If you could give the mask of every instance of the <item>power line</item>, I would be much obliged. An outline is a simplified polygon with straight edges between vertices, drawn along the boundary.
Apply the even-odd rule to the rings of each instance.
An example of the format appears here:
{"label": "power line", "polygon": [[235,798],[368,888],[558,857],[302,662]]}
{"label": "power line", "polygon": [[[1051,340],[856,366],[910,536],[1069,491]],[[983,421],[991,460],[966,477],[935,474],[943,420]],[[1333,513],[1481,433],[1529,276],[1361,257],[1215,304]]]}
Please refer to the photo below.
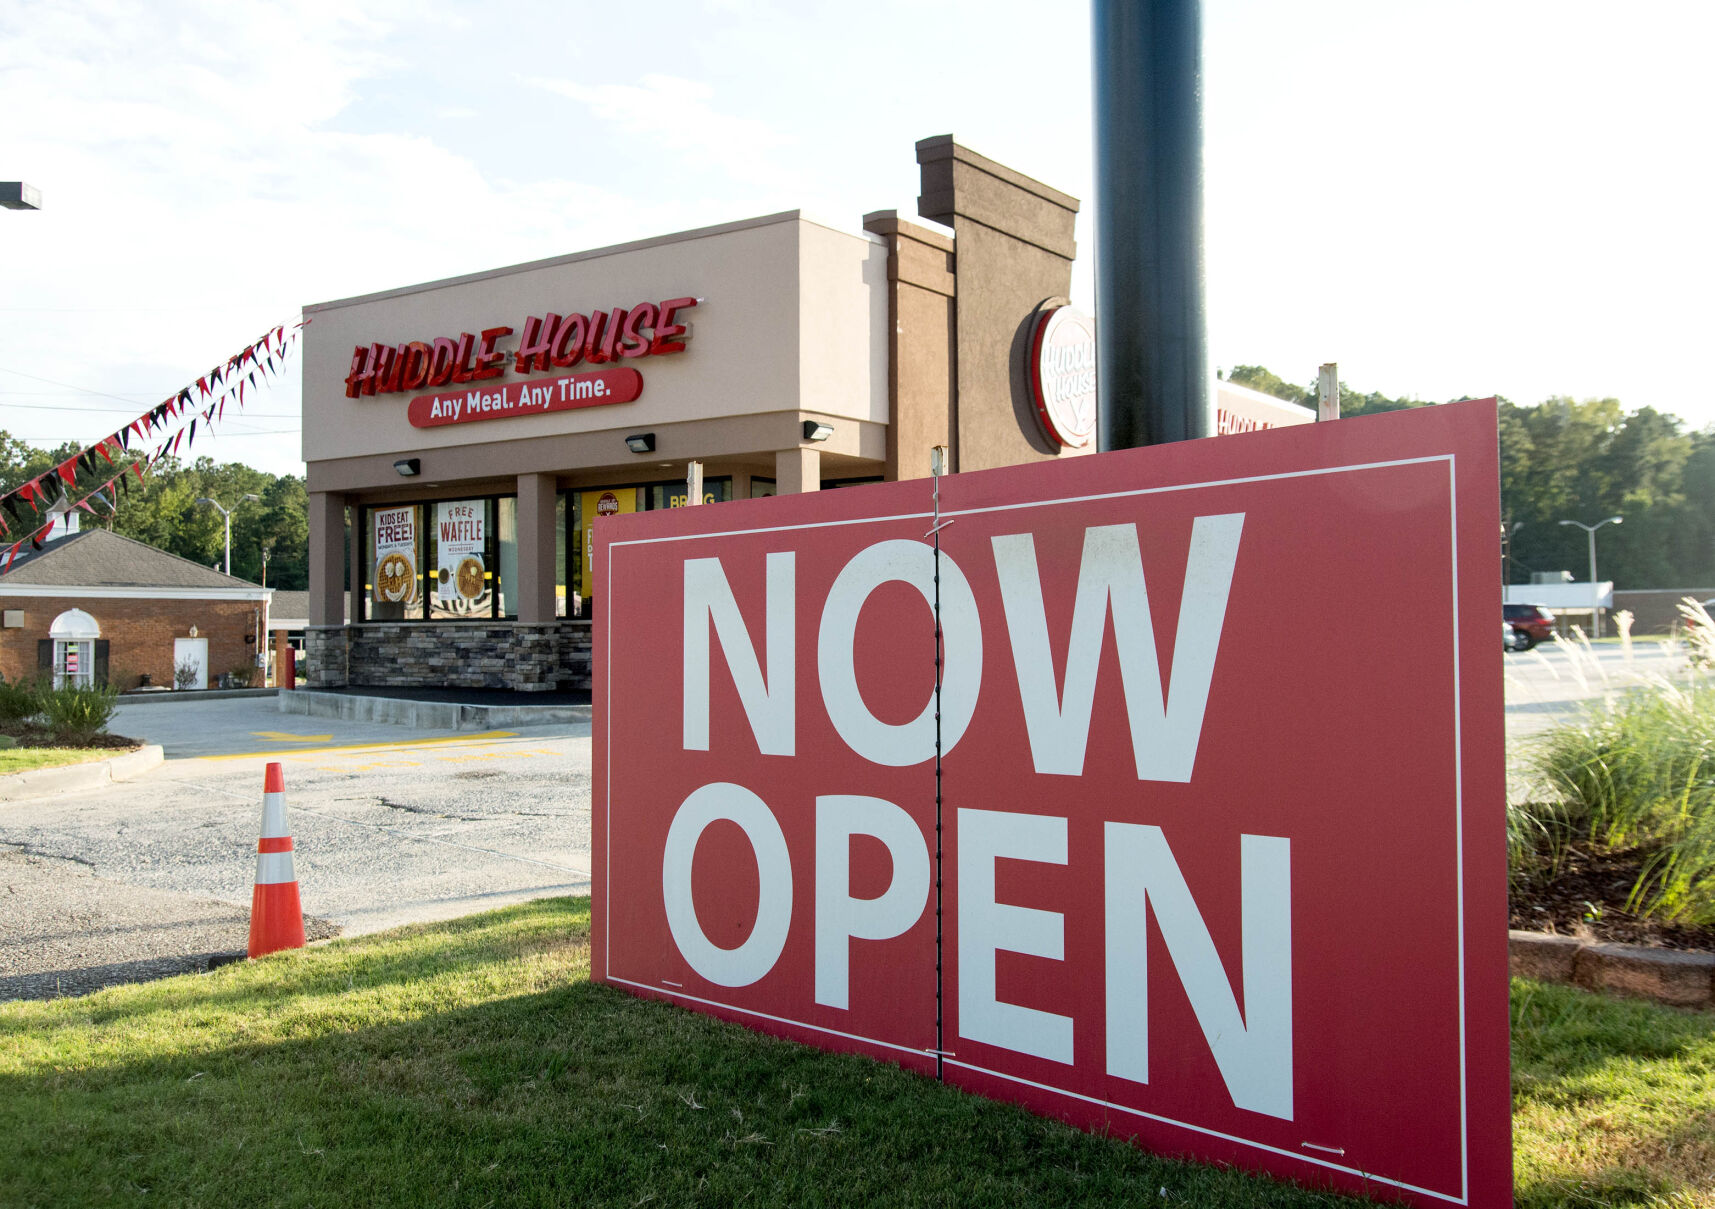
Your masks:
{"label": "power line", "polygon": [[[125,408],[95,407],[77,407],[36,404],[7,403],[0,406],[7,410],[43,410],[85,413],[92,415],[117,412],[123,414],[133,411],[132,407]],[[298,412],[283,413],[242,412],[246,418],[282,418],[297,419],[301,416]]]}
{"label": "power line", "polygon": [[[133,406],[146,408],[153,405],[144,399],[121,396],[107,392],[89,389],[74,384],[30,374],[0,366],[0,372],[7,373],[35,381],[58,386],[83,394],[113,399]],[[176,391],[162,397],[170,398],[177,394]],[[284,373],[283,368],[276,373]]]}

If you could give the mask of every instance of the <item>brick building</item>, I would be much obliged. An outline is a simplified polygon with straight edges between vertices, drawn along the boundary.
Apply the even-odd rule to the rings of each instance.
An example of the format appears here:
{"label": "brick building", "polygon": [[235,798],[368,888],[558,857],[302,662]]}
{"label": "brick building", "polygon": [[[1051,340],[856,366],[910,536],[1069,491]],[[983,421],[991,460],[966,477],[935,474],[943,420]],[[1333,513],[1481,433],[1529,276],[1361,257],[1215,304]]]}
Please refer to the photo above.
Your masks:
{"label": "brick building", "polygon": [[91,529],[46,542],[41,550],[20,555],[0,578],[0,672],[8,681],[50,674],[57,680],[112,682],[127,690],[144,683],[171,688],[176,664],[190,662],[199,669],[195,687],[210,687],[222,676],[254,668],[258,641],[266,632],[271,591],[105,530]]}

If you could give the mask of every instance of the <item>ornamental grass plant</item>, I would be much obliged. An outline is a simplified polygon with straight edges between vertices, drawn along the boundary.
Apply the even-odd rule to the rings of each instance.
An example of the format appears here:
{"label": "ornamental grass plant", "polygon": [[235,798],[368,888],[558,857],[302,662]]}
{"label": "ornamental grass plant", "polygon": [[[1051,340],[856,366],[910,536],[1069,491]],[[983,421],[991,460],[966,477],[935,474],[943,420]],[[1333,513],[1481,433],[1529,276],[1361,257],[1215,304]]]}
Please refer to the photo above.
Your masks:
{"label": "ornamental grass plant", "polygon": [[[1603,853],[1636,852],[1641,867],[1624,909],[1641,917],[1703,927],[1715,926],[1715,685],[1699,677],[1681,685],[1665,681],[1593,704],[1577,718],[1544,734],[1529,753],[1528,764],[1539,788],[1530,801],[1508,805],[1509,868],[1515,884],[1554,875],[1570,844],[1583,844]],[[1701,606],[1687,602],[1687,639],[1695,665],[1715,654],[1715,625]]]}

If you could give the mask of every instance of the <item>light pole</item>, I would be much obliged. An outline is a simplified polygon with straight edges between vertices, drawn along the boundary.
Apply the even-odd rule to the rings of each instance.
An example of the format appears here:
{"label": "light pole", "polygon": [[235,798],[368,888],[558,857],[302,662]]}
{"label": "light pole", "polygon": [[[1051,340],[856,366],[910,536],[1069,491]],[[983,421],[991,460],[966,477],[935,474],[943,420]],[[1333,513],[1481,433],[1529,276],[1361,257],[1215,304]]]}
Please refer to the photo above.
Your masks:
{"label": "light pole", "polygon": [[1586,530],[1588,542],[1589,571],[1591,583],[1594,638],[1601,638],[1601,621],[1599,609],[1599,589],[1597,585],[1597,569],[1595,539],[1595,532],[1603,525],[1612,523],[1617,525],[1623,523],[1623,517],[1615,515],[1598,522],[1594,525],[1587,525],[1574,520],[1562,520],[1558,523],[1563,526],[1571,525]]}
{"label": "light pole", "polygon": [[239,501],[229,510],[214,499],[200,496],[195,503],[209,505],[220,511],[224,518],[225,536],[225,573],[230,576],[231,568],[230,562],[231,544],[231,513],[246,500],[260,502],[260,497],[254,494],[246,493],[240,497]]}

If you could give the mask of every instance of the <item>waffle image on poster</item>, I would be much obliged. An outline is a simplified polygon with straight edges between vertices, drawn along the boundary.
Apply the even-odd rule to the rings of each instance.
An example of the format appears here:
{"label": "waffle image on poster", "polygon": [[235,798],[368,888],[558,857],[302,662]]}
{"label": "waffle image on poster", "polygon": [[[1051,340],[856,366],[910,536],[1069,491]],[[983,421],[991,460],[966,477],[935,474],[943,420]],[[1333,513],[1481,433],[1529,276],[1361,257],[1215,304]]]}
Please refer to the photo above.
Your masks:
{"label": "waffle image on poster", "polygon": [[458,593],[466,599],[474,600],[482,593],[484,586],[484,570],[481,561],[473,556],[468,556],[460,561],[456,569],[456,585]]}
{"label": "waffle image on poster", "polygon": [[378,565],[376,579],[376,590],[381,600],[388,602],[406,602],[411,594],[415,578],[415,566],[408,555],[394,553],[383,558]]}

